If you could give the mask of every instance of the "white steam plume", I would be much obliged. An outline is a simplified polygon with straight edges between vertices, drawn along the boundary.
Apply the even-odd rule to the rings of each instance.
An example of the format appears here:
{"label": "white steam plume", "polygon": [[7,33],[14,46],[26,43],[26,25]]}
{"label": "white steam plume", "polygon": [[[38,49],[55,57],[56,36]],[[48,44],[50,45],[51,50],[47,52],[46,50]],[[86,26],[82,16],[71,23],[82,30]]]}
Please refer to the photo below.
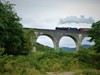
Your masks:
{"label": "white steam plume", "polygon": [[84,23],[91,24],[96,21],[91,17],[87,18],[84,17],[86,16],[81,15],[79,18],[75,16],[69,16],[65,18],[61,18],[60,21],[61,24],[70,23]]}

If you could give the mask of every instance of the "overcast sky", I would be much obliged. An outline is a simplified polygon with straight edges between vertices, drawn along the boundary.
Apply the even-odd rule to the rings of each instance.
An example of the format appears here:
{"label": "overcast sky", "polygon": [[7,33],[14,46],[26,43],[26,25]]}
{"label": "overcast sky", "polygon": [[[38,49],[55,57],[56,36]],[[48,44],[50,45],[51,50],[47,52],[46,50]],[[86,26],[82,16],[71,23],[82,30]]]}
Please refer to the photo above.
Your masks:
{"label": "overcast sky", "polygon": [[[81,27],[90,28],[92,24],[92,22],[96,22],[96,21],[100,20],[100,0],[8,0],[12,3],[17,5],[15,7],[17,14],[18,12],[18,16],[22,18],[21,23],[22,23],[24,27],[38,28],[47,29],[55,29],[55,27],[75,27],[79,28]],[[65,43],[65,41],[61,44],[59,45],[62,46],[67,46],[65,45],[73,46],[73,42],[75,42],[70,38],[66,37],[64,37],[64,38],[66,41]],[[47,41],[45,42],[42,40],[41,39],[45,37],[42,37],[36,41],[47,44],[48,43]],[[53,45],[51,40],[49,46]],[[72,20],[70,24],[68,20]],[[75,20],[75,19],[76,18],[77,20],[77,24]],[[85,21],[89,20],[88,23]],[[66,40],[65,38],[66,38],[68,39]],[[50,41],[49,39],[46,40],[49,40]],[[86,43],[85,41],[84,43]],[[61,40],[62,42],[62,39]]]}

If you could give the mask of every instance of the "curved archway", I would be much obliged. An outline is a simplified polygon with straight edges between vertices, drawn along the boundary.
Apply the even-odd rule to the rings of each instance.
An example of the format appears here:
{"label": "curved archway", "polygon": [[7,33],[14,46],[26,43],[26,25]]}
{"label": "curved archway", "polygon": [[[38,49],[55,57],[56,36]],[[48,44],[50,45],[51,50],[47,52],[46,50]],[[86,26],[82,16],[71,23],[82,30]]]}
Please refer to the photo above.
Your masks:
{"label": "curved archway", "polygon": [[54,48],[53,38],[51,36],[47,35],[41,35],[36,39],[36,43],[37,42],[45,46],[51,47]]}
{"label": "curved archway", "polygon": [[88,48],[95,44],[93,40],[93,42],[89,42],[89,39],[90,41],[91,37],[85,37],[82,41],[82,46],[86,48]]}
{"label": "curved archway", "polygon": [[74,37],[70,36],[65,36],[61,37],[61,39],[59,41],[59,48],[63,48],[63,49],[67,50],[67,49],[72,51],[73,49],[75,52],[76,48],[76,43],[77,41]]}

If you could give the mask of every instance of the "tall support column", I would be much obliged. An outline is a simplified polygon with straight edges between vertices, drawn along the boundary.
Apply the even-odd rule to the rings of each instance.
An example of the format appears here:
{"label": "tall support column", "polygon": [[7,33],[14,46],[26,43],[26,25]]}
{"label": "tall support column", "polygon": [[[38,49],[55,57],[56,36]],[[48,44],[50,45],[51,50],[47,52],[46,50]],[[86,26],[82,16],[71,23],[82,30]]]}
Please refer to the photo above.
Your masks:
{"label": "tall support column", "polygon": [[59,50],[59,41],[60,37],[57,35],[53,37],[55,38],[53,40],[54,44],[54,48],[55,50]]}
{"label": "tall support column", "polygon": [[54,40],[54,48],[55,50],[59,50],[59,40]]}
{"label": "tall support column", "polygon": [[79,34],[78,37],[78,39],[76,43],[76,51],[78,51],[80,46],[81,46],[82,40],[82,34]]}
{"label": "tall support column", "polygon": [[78,51],[80,46],[81,46],[80,42],[78,41],[77,40],[76,47],[76,51]]}

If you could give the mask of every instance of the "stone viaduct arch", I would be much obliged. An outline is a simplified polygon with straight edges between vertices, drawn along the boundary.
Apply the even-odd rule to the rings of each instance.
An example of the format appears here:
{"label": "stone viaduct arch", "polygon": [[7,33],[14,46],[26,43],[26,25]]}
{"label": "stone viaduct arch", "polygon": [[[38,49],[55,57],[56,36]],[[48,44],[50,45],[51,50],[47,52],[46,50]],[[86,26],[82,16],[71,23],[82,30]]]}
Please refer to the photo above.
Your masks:
{"label": "stone viaduct arch", "polygon": [[[50,38],[52,41],[54,46],[54,40],[53,42],[54,38],[50,35],[46,34],[39,34],[41,35],[38,34],[36,38],[37,41],[38,37],[42,36],[46,36]],[[45,39],[44,40],[45,42]]]}
{"label": "stone viaduct arch", "polygon": [[34,28],[35,32],[37,38],[42,35],[45,35],[51,38],[54,44],[54,49],[59,49],[59,44],[60,40],[63,36],[67,36],[71,38],[75,41],[76,46],[76,50],[80,49],[79,48],[79,46],[81,46],[82,41],[86,36],[87,38],[87,36],[86,32],[72,31],[60,30],[56,30],[42,29],[35,29]]}
{"label": "stone viaduct arch", "polygon": [[[64,35],[59,39],[59,43],[57,44],[59,44],[61,39],[64,37],[68,37],[72,39],[75,43],[76,46],[77,42],[77,39],[74,37],[70,35]],[[67,42],[67,41],[66,40],[66,42]]]}

